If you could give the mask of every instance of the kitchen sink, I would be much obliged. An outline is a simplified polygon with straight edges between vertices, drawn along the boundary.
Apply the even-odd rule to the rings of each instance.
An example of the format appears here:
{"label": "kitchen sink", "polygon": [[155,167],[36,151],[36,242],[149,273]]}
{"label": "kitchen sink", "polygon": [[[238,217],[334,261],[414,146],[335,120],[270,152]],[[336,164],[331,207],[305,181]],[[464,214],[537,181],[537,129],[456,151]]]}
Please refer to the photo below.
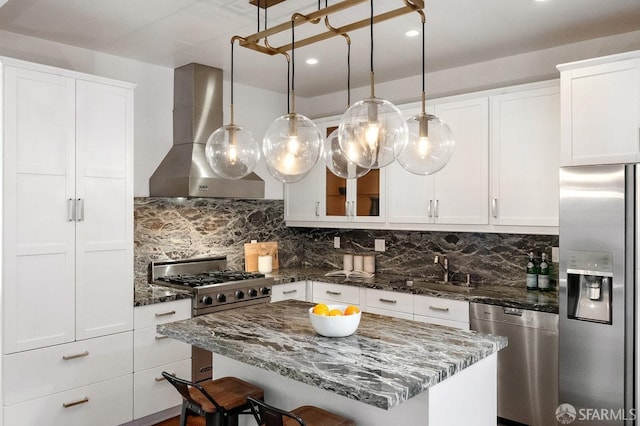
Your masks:
{"label": "kitchen sink", "polygon": [[409,288],[414,288],[427,289],[437,291],[442,291],[458,293],[463,293],[470,292],[475,287],[471,286],[467,286],[462,284],[455,284],[450,282],[438,281],[430,281],[414,280],[412,281],[407,281],[403,284]]}

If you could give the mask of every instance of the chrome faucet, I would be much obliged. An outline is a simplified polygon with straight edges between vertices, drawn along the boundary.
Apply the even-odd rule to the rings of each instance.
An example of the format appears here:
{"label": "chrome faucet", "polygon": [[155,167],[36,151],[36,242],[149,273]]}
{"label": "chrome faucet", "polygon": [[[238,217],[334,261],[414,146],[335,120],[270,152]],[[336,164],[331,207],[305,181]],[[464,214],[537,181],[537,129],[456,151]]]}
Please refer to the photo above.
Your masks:
{"label": "chrome faucet", "polygon": [[444,272],[444,282],[449,282],[449,264],[447,256],[443,256],[443,262],[440,262],[440,257],[441,256],[437,255],[434,258],[434,264],[437,264],[441,266]]}

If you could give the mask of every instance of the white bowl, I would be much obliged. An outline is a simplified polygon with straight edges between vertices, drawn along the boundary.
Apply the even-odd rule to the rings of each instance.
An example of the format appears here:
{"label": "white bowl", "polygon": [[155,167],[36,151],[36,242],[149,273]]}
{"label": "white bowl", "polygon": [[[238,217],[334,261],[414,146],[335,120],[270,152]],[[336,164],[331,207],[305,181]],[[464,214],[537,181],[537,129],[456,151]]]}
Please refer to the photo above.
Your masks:
{"label": "white bowl", "polygon": [[[361,311],[355,314],[338,316],[332,316],[318,315],[313,313],[313,306],[309,310],[309,318],[312,326],[317,333],[326,337],[345,337],[353,334],[358,328],[361,317]],[[348,305],[335,305],[328,305],[329,310],[338,309],[344,312],[344,310]]]}

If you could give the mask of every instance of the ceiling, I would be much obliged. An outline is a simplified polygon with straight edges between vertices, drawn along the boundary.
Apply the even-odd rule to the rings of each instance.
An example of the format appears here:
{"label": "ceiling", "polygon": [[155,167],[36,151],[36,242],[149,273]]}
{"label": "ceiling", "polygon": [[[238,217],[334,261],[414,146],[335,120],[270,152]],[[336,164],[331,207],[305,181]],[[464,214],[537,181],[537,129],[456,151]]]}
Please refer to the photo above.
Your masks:
{"label": "ceiling", "polygon": [[[246,0],[9,0],[0,10],[0,29],[174,68],[193,61],[230,71],[230,40],[233,35],[247,36],[258,30],[258,10]],[[427,72],[435,71],[640,29],[640,0],[426,0]],[[404,34],[407,29],[420,29],[420,19],[416,12],[374,25],[374,66],[377,83],[420,74],[421,37],[408,38]],[[306,97],[343,90],[347,88],[347,46],[342,36],[295,50],[295,95]],[[270,56],[239,47],[236,42],[234,81],[270,90],[287,91],[287,63],[282,55]],[[351,87],[367,86],[369,82],[370,50],[369,28],[352,32],[351,65]],[[293,12],[309,13],[317,9],[319,1],[311,0],[289,0],[268,9],[267,21],[269,26],[287,22]],[[339,26],[369,17],[369,1],[332,17],[332,25]],[[373,5],[376,14],[403,6],[402,0],[376,0]],[[298,40],[319,30],[317,25],[306,24],[296,28],[295,36]],[[268,38],[273,46],[291,42],[291,32]],[[303,62],[309,57],[316,57],[320,63],[311,67]],[[326,1],[330,7],[339,1]],[[265,17],[260,13],[262,29]]]}

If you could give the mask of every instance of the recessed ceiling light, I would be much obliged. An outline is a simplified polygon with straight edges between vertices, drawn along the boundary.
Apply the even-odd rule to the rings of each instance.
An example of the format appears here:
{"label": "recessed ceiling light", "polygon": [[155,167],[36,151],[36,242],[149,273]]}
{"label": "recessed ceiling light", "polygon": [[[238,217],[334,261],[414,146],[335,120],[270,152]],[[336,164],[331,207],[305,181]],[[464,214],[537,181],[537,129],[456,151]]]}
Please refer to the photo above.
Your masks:
{"label": "recessed ceiling light", "polygon": [[306,64],[310,65],[314,65],[318,63],[318,59],[314,58],[310,58],[306,60]]}
{"label": "recessed ceiling light", "polygon": [[414,37],[419,35],[420,33],[420,31],[416,30],[409,30],[405,32],[405,36],[410,37]]}

